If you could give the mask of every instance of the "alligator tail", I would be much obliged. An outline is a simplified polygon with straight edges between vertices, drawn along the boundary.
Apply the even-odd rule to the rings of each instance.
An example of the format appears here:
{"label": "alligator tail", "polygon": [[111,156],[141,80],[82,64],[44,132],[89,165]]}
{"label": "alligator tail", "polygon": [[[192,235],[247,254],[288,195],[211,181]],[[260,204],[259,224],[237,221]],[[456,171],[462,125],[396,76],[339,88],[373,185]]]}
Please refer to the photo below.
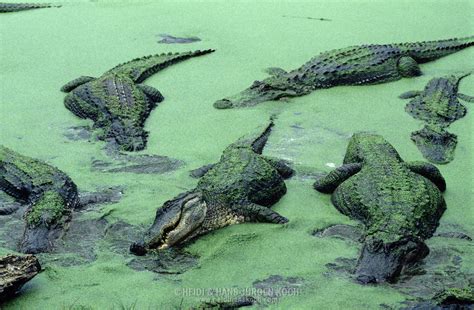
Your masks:
{"label": "alligator tail", "polygon": [[60,7],[62,6],[58,5],[54,5],[46,3],[0,3],[0,13],[4,13],[21,11],[26,10],[43,8]]}
{"label": "alligator tail", "polygon": [[474,45],[474,36],[468,36],[470,37],[447,39],[445,40],[427,41],[413,43],[409,43],[393,44],[407,54],[415,59],[417,62],[422,63],[434,60],[451,54],[459,51],[463,49]]}
{"label": "alligator tail", "polygon": [[167,53],[152,55],[134,59],[128,62],[119,65],[110,70],[109,72],[123,72],[130,75],[133,80],[137,83],[140,83],[152,75],[164,69],[169,66],[190,58],[208,54],[216,51],[212,49],[208,49],[206,50],[199,50],[190,52],[178,53]]}

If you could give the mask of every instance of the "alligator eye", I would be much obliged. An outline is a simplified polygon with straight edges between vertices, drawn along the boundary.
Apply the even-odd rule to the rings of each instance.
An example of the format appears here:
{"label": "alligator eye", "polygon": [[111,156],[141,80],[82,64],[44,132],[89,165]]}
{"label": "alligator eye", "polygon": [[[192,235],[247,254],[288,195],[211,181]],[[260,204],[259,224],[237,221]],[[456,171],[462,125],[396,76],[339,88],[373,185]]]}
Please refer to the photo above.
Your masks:
{"label": "alligator eye", "polygon": [[252,85],[251,84],[250,88],[257,88],[264,83],[260,81],[254,81]]}

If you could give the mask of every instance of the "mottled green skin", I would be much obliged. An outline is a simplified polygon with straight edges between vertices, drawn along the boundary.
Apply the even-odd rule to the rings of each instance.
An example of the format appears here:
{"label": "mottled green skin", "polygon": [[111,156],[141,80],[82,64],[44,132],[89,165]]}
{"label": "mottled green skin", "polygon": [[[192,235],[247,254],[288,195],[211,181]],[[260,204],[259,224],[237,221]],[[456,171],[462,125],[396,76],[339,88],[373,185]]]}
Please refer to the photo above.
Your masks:
{"label": "mottled green skin", "polygon": [[465,288],[451,288],[444,291],[436,295],[433,299],[440,305],[445,305],[472,306],[474,303],[474,287],[472,286]]}
{"label": "mottled green skin", "polygon": [[35,9],[43,8],[60,7],[60,6],[44,3],[8,3],[0,2],[0,13],[4,13],[21,11]]}
{"label": "mottled green skin", "polygon": [[214,50],[198,51],[193,52],[175,53],[153,55],[135,59],[117,66],[108,71],[98,78],[83,76],[72,81],[63,86],[61,90],[65,92],[70,92],[66,97],[64,102],[66,107],[78,117],[93,120],[95,128],[99,129],[98,138],[117,145],[120,150],[129,151],[137,151],[145,148],[148,134],[143,128],[144,124],[150,113],[163,98],[160,92],[152,87],[140,83],[153,74],[173,64],[189,58],[206,54]]}
{"label": "mottled green skin", "polygon": [[305,95],[317,89],[326,88],[343,85],[365,85],[389,82],[403,78],[417,76],[422,74],[418,64],[434,60],[453,53],[470,46],[474,45],[474,36],[465,38],[409,43],[353,46],[321,53],[299,68],[288,72],[281,69],[271,69],[272,76],[262,81],[256,81],[249,88],[234,96],[222,99],[214,103],[214,107],[221,109],[240,107],[253,106],[261,102]]}
{"label": "mottled green skin", "polygon": [[474,102],[474,98],[457,92],[458,88],[461,79],[469,75],[468,73],[463,75],[452,75],[431,79],[425,87],[423,91],[410,91],[399,96],[403,99],[412,98],[405,108],[406,111],[416,119],[425,121],[426,126],[422,129],[411,133],[411,138],[415,143],[426,159],[434,163],[443,164],[450,162],[454,157],[454,153],[457,143],[457,136],[446,131],[446,128],[453,122],[465,116],[467,112],[466,107],[458,101],[459,98],[467,101]]}
{"label": "mottled green skin", "polygon": [[437,168],[429,164],[420,162],[405,163],[394,148],[381,136],[363,133],[354,135],[350,140],[344,160],[344,165],[314,183],[315,189],[328,193],[333,192],[332,201],[335,207],[342,213],[354,219],[360,220],[366,227],[365,245],[358,264],[357,275],[361,282],[374,282],[393,281],[405,264],[421,259],[428,254],[428,249],[423,241],[433,235],[446,206],[441,192],[445,190],[445,182]]}
{"label": "mottled green skin", "polygon": [[280,199],[286,191],[286,187],[282,177],[272,164],[263,156],[255,152],[251,145],[237,142],[227,147],[224,151],[219,162],[212,167],[199,181],[197,186],[197,190],[202,192],[204,197],[207,201],[211,201],[215,200],[219,203],[224,203],[232,209],[234,208],[239,209],[239,206],[254,203],[266,206],[270,206]]}
{"label": "mottled green skin", "polygon": [[26,225],[23,240],[20,246],[20,251],[27,253],[35,253],[47,251],[51,248],[53,241],[64,228],[64,224],[71,220],[71,212],[79,203],[77,188],[73,181],[64,173],[58,169],[43,162],[17,153],[0,145],[0,189],[21,202],[29,205],[25,215]]}
{"label": "mottled green skin", "polygon": [[[260,155],[270,133],[272,123],[263,133],[256,137],[240,139],[226,148],[218,163],[206,166],[201,171],[202,176],[195,189],[180,195],[174,199],[166,202],[163,207],[158,210],[154,223],[145,236],[144,241],[132,245],[131,251],[137,254],[145,254],[148,250],[165,248],[169,246],[182,244],[208,232],[233,224],[248,222],[259,222],[286,223],[287,219],[268,208],[279,200],[286,192],[284,178],[291,176],[293,172],[284,162]],[[170,237],[171,233],[180,237]]]}

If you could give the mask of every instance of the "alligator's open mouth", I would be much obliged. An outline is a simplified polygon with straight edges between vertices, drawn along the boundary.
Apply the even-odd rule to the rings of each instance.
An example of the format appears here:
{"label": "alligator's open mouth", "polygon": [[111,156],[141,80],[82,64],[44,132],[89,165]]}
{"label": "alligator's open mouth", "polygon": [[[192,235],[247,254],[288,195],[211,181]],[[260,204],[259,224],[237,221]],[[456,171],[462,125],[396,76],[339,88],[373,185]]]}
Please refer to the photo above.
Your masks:
{"label": "alligator's open mouth", "polygon": [[179,217],[177,221],[173,223],[174,222],[170,222],[170,224],[163,227],[162,235],[156,244],[158,250],[163,250],[169,248],[171,245],[169,239],[169,234],[173,232],[175,230],[179,223],[181,218],[182,212],[181,212]]}
{"label": "alligator's open mouth", "polygon": [[150,249],[163,250],[175,245],[178,245],[187,241],[198,235],[207,213],[207,206],[200,193],[189,193],[180,196],[170,201],[166,202],[164,207],[158,212],[154,224],[147,233],[148,237],[148,241],[146,247]]}

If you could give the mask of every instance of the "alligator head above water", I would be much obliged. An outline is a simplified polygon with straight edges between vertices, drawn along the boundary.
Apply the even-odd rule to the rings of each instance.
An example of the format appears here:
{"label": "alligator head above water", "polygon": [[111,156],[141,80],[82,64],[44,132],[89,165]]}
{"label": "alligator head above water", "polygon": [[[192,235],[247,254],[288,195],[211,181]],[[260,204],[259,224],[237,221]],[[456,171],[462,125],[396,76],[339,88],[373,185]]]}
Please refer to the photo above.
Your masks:
{"label": "alligator head above water", "polygon": [[67,108],[78,117],[93,120],[95,128],[100,129],[98,138],[115,144],[123,151],[138,151],[145,148],[148,134],[143,128],[146,120],[151,112],[164,98],[158,90],[150,86],[141,83],[147,78],[171,65],[190,58],[210,53],[215,50],[198,50],[193,52],[174,53],[152,55],[135,59],[117,66],[108,71],[98,78],[82,76],[64,85],[61,90],[69,93],[65,98],[64,103]]}
{"label": "alligator head above water", "polygon": [[199,169],[200,179],[195,189],[180,195],[172,200],[165,202],[164,206],[157,211],[154,223],[146,233],[143,241],[132,244],[131,251],[136,254],[144,255],[147,251],[181,245],[206,233],[229,225],[248,222],[286,223],[287,219],[268,208],[279,200],[286,192],[284,178],[291,176],[293,172],[284,161],[261,155],[263,149],[270,134],[273,122],[262,133],[256,136],[242,138],[227,147],[223,153],[219,162]]}
{"label": "alligator head above water", "polygon": [[313,58],[298,69],[287,72],[282,69],[271,69],[271,76],[261,81],[256,81],[248,88],[233,96],[222,99],[214,103],[215,108],[221,109],[253,106],[262,102],[305,95],[317,89],[345,85],[365,85],[381,83],[398,80],[404,77],[413,77],[422,74],[418,64],[431,61],[456,52],[470,46],[474,45],[474,37],[466,37],[466,38],[408,43],[378,45],[378,44],[354,46],[324,52]]}
{"label": "alligator head above water", "polygon": [[356,275],[358,282],[367,283],[393,282],[405,266],[418,261],[428,255],[429,249],[423,241],[432,236],[446,207],[442,194],[446,186],[444,179],[436,167],[425,162],[404,162],[394,148],[382,136],[358,132],[350,139],[343,165],[315,182],[314,187],[320,192],[331,193],[334,206],[342,213],[363,223],[366,227],[365,242],[357,266]]}

